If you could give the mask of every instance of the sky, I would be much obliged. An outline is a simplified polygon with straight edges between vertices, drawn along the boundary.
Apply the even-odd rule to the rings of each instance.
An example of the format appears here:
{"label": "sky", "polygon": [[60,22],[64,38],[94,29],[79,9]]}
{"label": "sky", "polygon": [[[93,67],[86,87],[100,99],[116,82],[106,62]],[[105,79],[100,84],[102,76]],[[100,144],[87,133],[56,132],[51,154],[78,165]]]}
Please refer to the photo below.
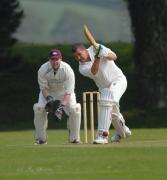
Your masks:
{"label": "sky", "polygon": [[22,42],[51,44],[56,43],[63,43],[86,42],[85,38],[83,34],[83,25],[86,24],[94,36],[97,40],[105,42],[122,41],[128,42],[132,41],[133,37],[131,31],[130,19],[125,0],[60,0],[20,0],[21,7],[24,9],[25,16],[15,36]]}

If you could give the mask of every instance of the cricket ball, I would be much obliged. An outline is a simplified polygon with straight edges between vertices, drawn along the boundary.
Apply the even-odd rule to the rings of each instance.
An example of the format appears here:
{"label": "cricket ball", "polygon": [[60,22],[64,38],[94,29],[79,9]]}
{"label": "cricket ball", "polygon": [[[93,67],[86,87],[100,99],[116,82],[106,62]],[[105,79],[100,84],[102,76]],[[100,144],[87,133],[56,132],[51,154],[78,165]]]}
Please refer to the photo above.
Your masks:
{"label": "cricket ball", "polygon": [[106,137],[110,134],[106,131],[104,131],[102,135],[105,137]]}

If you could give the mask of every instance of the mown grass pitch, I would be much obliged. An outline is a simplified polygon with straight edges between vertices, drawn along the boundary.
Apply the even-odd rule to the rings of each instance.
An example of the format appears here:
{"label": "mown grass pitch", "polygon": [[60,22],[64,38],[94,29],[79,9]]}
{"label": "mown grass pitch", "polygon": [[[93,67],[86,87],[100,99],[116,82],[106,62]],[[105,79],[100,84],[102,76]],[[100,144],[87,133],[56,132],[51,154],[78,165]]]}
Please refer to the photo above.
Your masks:
{"label": "mown grass pitch", "polygon": [[[33,145],[33,131],[0,132],[0,179],[3,180],[9,179],[16,180],[44,180],[49,179],[59,180],[57,179],[66,180],[126,180],[165,180],[167,177],[167,129],[133,129],[132,131],[133,135],[119,143],[110,143],[106,145],[98,145],[88,144],[72,145],[67,143],[67,130],[49,130],[48,133],[49,136],[48,145],[38,146]],[[83,138],[83,132],[81,134]]]}

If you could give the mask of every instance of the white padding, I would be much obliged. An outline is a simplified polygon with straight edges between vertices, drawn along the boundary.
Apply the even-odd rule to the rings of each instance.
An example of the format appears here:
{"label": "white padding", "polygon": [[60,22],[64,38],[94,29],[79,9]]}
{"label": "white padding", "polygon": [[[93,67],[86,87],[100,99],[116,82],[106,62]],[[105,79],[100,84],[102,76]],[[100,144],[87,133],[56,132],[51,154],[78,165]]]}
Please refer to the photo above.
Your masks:
{"label": "white padding", "polygon": [[78,141],[80,141],[80,133],[81,117],[81,106],[78,102],[76,105],[72,105],[70,108],[69,116],[68,121],[69,138],[69,141],[72,142],[75,140]]}
{"label": "white padding", "polygon": [[98,122],[98,130],[99,132],[103,131],[108,132],[111,124],[111,118],[112,102],[112,96],[113,98],[112,92],[107,88],[105,88],[101,90],[100,103],[99,101],[100,110]]}
{"label": "white padding", "polygon": [[99,102],[100,106],[110,106],[111,108],[112,105],[113,95],[110,89],[106,88],[105,88],[101,90],[100,101]]}
{"label": "white padding", "polygon": [[120,112],[119,108],[119,104],[115,102],[114,104],[113,102],[112,115],[112,124],[116,131],[118,135],[119,135],[124,138],[126,137],[126,133],[125,129],[126,125],[125,127],[125,121],[121,113]]}
{"label": "white padding", "polygon": [[46,131],[48,124],[47,113],[44,108],[39,106],[38,104],[34,104],[33,108],[34,112],[34,119],[35,131],[36,129],[35,134],[35,139],[37,139],[45,141],[47,140],[47,135]]}

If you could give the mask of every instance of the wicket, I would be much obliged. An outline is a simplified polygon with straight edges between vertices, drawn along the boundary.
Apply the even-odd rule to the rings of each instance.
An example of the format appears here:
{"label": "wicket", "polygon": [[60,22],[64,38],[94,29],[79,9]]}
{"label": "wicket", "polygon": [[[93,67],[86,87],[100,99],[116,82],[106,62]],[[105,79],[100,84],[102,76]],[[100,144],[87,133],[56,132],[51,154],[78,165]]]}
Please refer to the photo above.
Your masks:
{"label": "wicket", "polygon": [[100,93],[95,91],[91,92],[83,92],[83,110],[84,126],[84,131],[85,143],[88,143],[88,136],[87,129],[88,131],[87,122],[87,96],[89,96],[90,100],[88,103],[88,104],[90,107],[90,120],[91,136],[91,140],[93,143],[94,139],[94,95],[96,96],[97,104],[97,114],[99,114],[99,107]]}

